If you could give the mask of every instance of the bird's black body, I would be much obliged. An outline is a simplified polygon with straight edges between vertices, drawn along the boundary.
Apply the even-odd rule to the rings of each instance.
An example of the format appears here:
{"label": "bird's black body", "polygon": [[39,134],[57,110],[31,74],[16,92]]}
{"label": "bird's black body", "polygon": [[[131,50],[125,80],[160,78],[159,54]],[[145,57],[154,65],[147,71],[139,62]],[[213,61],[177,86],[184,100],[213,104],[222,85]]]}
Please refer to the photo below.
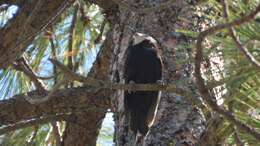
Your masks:
{"label": "bird's black body", "polygon": [[[145,40],[135,45],[129,46],[126,60],[125,69],[125,74],[126,83],[130,83],[132,81],[135,83],[155,83],[162,78],[162,65],[160,57],[158,51],[157,45],[146,39]],[[124,98],[126,112],[130,115],[130,126],[131,130],[135,133],[139,132],[144,135],[148,132],[149,125],[153,120],[158,102],[159,97],[159,91],[138,91],[134,92],[130,91],[125,91],[125,100]]]}

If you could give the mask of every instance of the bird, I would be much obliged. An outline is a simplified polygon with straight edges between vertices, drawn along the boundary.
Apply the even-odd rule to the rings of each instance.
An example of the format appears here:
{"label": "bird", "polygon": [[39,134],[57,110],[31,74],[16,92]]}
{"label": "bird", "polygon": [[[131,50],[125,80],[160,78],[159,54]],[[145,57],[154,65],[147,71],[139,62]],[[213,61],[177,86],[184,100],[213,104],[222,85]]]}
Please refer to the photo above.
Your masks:
{"label": "bird", "polygon": [[[124,73],[125,83],[128,84],[134,83],[149,84],[160,82],[162,77],[162,69],[163,67],[160,52],[159,46],[156,40],[152,37],[146,34],[136,32],[133,36],[130,44],[127,49],[126,54],[126,60],[124,68]],[[160,96],[159,91],[129,91],[125,90],[124,93],[124,104],[125,110],[129,117],[130,128],[135,134],[138,132],[142,135],[146,135],[150,127],[153,123],[157,111],[157,107],[160,100]]]}

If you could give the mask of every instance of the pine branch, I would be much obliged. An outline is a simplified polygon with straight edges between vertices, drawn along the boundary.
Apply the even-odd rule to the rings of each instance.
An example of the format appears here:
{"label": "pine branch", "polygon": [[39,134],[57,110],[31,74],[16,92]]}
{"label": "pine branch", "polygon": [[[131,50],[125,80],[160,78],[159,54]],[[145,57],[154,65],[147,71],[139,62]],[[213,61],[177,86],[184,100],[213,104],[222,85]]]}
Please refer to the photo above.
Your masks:
{"label": "pine branch", "polygon": [[46,91],[45,89],[45,85],[40,81],[36,75],[36,74],[33,70],[29,65],[25,58],[23,57],[22,57],[19,59],[14,63],[13,62],[13,67],[17,70],[22,72],[33,82],[37,89],[38,90],[41,92],[45,92]]}
{"label": "pine branch", "polygon": [[35,119],[26,121],[24,121],[12,124],[12,125],[5,126],[0,128],[0,135],[2,135],[8,132],[28,127],[35,125],[43,124],[53,121],[57,121],[64,120],[68,118],[68,115],[62,114],[64,115],[57,115],[45,117]]}
{"label": "pine branch", "polygon": [[[62,73],[66,75],[66,80],[69,81],[76,81],[84,83],[85,86],[89,87],[89,91],[96,92],[102,89],[119,90],[138,91],[166,91],[175,93],[187,98],[195,105],[201,107],[203,106],[200,100],[196,98],[194,98],[194,94],[189,91],[185,89],[179,88],[176,86],[176,82],[175,84],[169,84],[165,85],[159,84],[136,84],[130,83],[132,84],[113,83],[88,77],[88,78],[79,75],[73,72],[67,67],[61,63],[56,60],[50,59],[50,60],[57,68],[61,70]],[[52,96],[50,95],[56,92],[54,91],[59,89],[58,88],[55,89],[50,92],[52,93],[47,96]]]}
{"label": "pine branch", "polygon": [[228,23],[222,24],[217,25],[206,30],[201,32],[197,38],[196,48],[195,63],[195,76],[197,84],[197,86],[202,97],[205,102],[215,111],[223,116],[228,120],[239,128],[252,135],[257,139],[260,140],[260,133],[253,128],[243,123],[236,119],[234,115],[230,112],[218,106],[216,102],[212,99],[215,99],[211,93],[209,93],[209,91],[201,74],[201,64],[203,56],[203,48],[202,44],[206,36],[211,35],[223,29],[233,27],[247,22],[251,20],[257,15],[260,10],[260,4],[259,4],[254,11],[245,16],[235,20]]}

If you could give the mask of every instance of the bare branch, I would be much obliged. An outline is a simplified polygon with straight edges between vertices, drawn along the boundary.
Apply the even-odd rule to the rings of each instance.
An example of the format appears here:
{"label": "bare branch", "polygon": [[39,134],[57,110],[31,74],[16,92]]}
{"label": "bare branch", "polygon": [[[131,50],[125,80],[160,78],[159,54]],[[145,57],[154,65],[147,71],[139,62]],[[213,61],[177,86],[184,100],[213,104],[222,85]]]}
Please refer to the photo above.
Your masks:
{"label": "bare branch", "polygon": [[37,135],[38,129],[39,131],[39,126],[37,125],[32,128],[34,128],[33,133],[29,140],[28,139],[28,144],[31,145],[33,145],[35,141],[35,139]]}
{"label": "bare branch", "polygon": [[0,101],[0,113],[1,125],[5,125],[12,124],[22,121],[29,120],[34,118],[38,118],[44,115],[52,115],[58,113],[62,114],[63,113],[69,113],[73,111],[82,111],[80,112],[89,111],[94,111],[105,110],[109,108],[109,97],[111,93],[110,91],[101,91],[97,93],[89,92],[88,88],[80,87],[78,88],[60,89],[53,94],[51,99],[46,102],[36,105],[31,104],[25,100],[26,96],[29,98],[41,98],[46,96],[46,94],[43,94],[36,91],[29,92],[25,94],[16,95],[10,99]]}
{"label": "bare branch", "polygon": [[230,31],[230,35],[235,43],[236,45],[239,49],[246,57],[251,63],[259,69],[260,69],[260,62],[256,60],[254,56],[250,53],[248,49],[244,47],[243,46],[240,42],[238,38],[237,38],[233,27],[232,27],[228,30]]}
{"label": "bare branch", "polygon": [[40,9],[41,6],[42,8],[43,0],[38,0],[33,9],[29,15],[24,22],[21,29],[20,35],[18,35],[18,39],[13,43],[17,44],[23,39],[28,32],[27,33],[28,29],[25,27],[28,27],[29,24],[32,23],[33,19],[35,19],[36,15]]}
{"label": "bare branch", "polygon": [[[64,65],[56,60],[50,59],[52,63],[56,66],[66,75],[66,79],[72,81],[78,81],[84,83],[88,88],[94,92],[96,92],[99,90],[104,89],[121,90],[140,91],[159,91],[157,90],[172,92],[183,96],[188,98],[193,104],[194,105],[201,106],[199,107],[203,106],[200,100],[194,98],[194,94],[190,92],[187,90],[176,87],[176,84],[160,85],[162,84],[127,84],[113,83],[105,81],[92,78],[88,78],[78,75],[70,70]],[[56,91],[54,90],[53,90],[52,94]]]}
{"label": "bare branch", "polygon": [[25,58],[23,57],[22,57],[19,59],[14,63],[13,62],[13,67],[17,70],[23,72],[34,84],[38,90],[43,92],[47,91],[45,89],[45,85],[39,80],[38,79],[38,78],[35,73],[29,65]]}
{"label": "bare branch", "polygon": [[73,54],[74,56],[73,49],[74,49],[73,46],[74,42],[73,44],[75,32],[75,28],[77,20],[77,16],[79,8],[79,4],[75,4],[74,12],[73,15],[71,24],[70,29],[69,35],[68,46],[68,68],[73,71],[74,71],[74,65]]}
{"label": "bare branch", "polygon": [[48,101],[55,92],[57,92],[60,87],[65,84],[68,83],[69,80],[63,79],[65,80],[60,81],[56,84],[55,85],[52,89],[47,95],[47,96],[42,97],[38,97],[30,98],[30,96],[25,96],[25,99],[31,104],[38,104]]}
{"label": "bare branch", "polygon": [[4,6],[0,5],[0,13],[4,12],[2,11],[7,11],[9,7],[9,5],[2,5]]}
{"label": "bare branch", "polygon": [[254,19],[254,18],[260,10],[260,4],[259,4],[254,11],[253,11],[249,14],[243,17],[242,17],[239,19],[234,20],[228,23],[220,24],[213,27],[210,27],[210,28],[206,30],[201,32],[197,38],[197,45],[202,43],[205,37],[209,35],[212,35],[217,32],[223,29],[229,28],[232,27],[239,25],[240,25],[249,21],[253,19]]}
{"label": "bare branch", "polygon": [[[51,26],[49,31],[51,32],[51,37],[49,37],[49,41],[51,46],[51,56],[53,59],[57,59],[56,48],[55,44],[54,43],[54,38],[56,38],[53,32],[53,28]],[[53,66],[53,74],[55,75],[54,80],[54,84],[58,83],[57,82],[57,75],[58,75],[57,71],[56,66]],[[57,46],[57,43],[56,44]]]}
{"label": "bare branch", "polygon": [[[231,37],[235,43],[236,45],[240,50],[253,65],[260,69],[260,62],[257,61],[254,56],[250,53],[248,49],[244,47],[243,46],[236,35],[234,28],[232,26],[229,28],[229,32],[231,33],[229,33]],[[224,18],[225,16],[226,20],[230,20],[227,18],[229,17],[228,8],[227,4],[225,0],[222,0],[222,5],[224,12]]]}
{"label": "bare branch", "polygon": [[47,123],[51,121],[57,121],[64,120],[68,118],[68,115],[54,115],[56,116],[52,116],[44,117],[36,119],[25,121],[20,122],[12,124],[12,125],[5,126],[1,128],[0,129],[0,135],[2,135],[8,132],[28,127],[35,125],[43,124]]}
{"label": "bare branch", "polygon": [[46,76],[46,77],[36,75],[37,78],[41,80],[49,80],[55,78],[57,75]]}
{"label": "bare branch", "polygon": [[[66,1],[60,0],[54,1],[51,3],[46,2],[46,0],[44,0],[43,5],[37,13],[32,17],[27,12],[32,10],[34,8],[32,4],[28,1],[22,5],[24,5],[17,15],[14,19],[14,21],[9,21],[13,23],[11,23],[5,27],[1,29],[0,30],[0,68],[6,67],[21,56],[25,49],[31,42],[34,38],[38,34],[52,23],[53,23],[56,18],[70,5],[75,1],[73,0],[64,0]],[[33,20],[27,21],[25,22],[29,23],[27,29],[26,34],[22,34],[24,27],[23,29],[24,20],[28,20],[26,19],[30,17]],[[48,5],[52,5],[51,7]],[[40,18],[42,19],[37,19]]]}
{"label": "bare branch", "polygon": [[234,133],[235,141],[237,145],[238,146],[244,146],[245,145],[242,141],[238,134],[238,132],[237,128],[234,127]]}
{"label": "bare branch", "polygon": [[51,123],[53,129],[53,133],[55,137],[56,141],[56,146],[62,146],[61,137],[59,131],[59,129],[57,125],[57,121],[55,121]]}
{"label": "bare branch", "polygon": [[94,42],[97,44],[98,42],[99,44],[102,38],[105,26],[107,21],[105,20],[104,20],[101,25],[100,32],[98,36],[97,37]]}

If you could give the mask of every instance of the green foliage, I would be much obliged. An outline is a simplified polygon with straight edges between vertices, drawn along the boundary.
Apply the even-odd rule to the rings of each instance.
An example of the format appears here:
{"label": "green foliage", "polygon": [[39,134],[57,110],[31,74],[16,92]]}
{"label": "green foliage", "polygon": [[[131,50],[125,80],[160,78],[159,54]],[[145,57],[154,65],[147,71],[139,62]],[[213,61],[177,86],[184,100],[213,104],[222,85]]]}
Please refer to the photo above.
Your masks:
{"label": "green foliage", "polygon": [[[105,25],[104,31],[101,27],[104,22],[104,17],[99,7],[95,5],[90,5],[90,4],[80,0],[68,9],[58,18],[58,22],[36,37],[26,50],[24,57],[38,77],[49,77],[53,76],[55,72],[53,66],[48,59],[51,58],[56,58],[61,62],[68,65],[68,59],[73,58],[73,70],[83,75],[87,75],[87,74],[104,39],[106,31],[108,30],[108,25]],[[40,125],[36,128],[31,127],[11,132],[5,135],[1,136],[1,145],[8,146],[22,146],[35,145],[39,146],[52,145],[56,145],[55,137],[51,129],[51,125]],[[24,73],[17,71],[12,67],[0,71],[0,99],[7,99],[13,95],[27,92],[36,89],[34,85]],[[0,11],[0,27],[4,26],[12,17],[12,13],[16,13],[16,11],[13,7],[5,6],[8,8],[4,11]],[[69,46],[69,39],[72,27],[72,20],[76,7],[80,7],[76,13],[76,18],[72,42],[72,47]],[[63,76],[56,77],[47,80],[43,80],[50,90],[53,86],[53,84],[59,80],[62,80]],[[109,139],[109,135],[106,134],[107,131],[112,129],[104,129],[100,132],[105,141]],[[60,123],[62,128],[64,130],[65,123]],[[33,133],[37,134],[32,138]],[[95,40],[100,37],[99,41]],[[110,142],[112,138],[110,134]],[[100,142],[103,142],[102,138]]]}
{"label": "green foliage", "polygon": [[[209,85],[213,85],[212,91],[216,95],[219,105],[234,113],[236,118],[243,123],[260,131],[260,116],[259,112],[260,108],[260,87],[260,69],[254,66],[236,45],[233,40],[229,35],[229,31],[226,29],[210,36],[209,35],[204,43],[204,58],[210,62],[208,65],[206,61],[203,68],[205,77]],[[259,57],[260,50],[259,48],[260,44],[259,40],[260,36],[259,29],[260,31],[260,23],[253,19],[247,23],[235,27],[236,34],[240,41],[258,61],[260,61],[260,55]],[[237,145],[236,134],[245,145],[255,146],[260,144],[259,140],[254,139],[252,135],[243,131],[237,129],[237,127],[225,120],[223,120],[215,131],[217,131],[216,138],[222,144],[233,145]],[[249,2],[244,0],[240,0],[230,1],[226,0],[229,8],[229,21],[238,19],[254,10],[256,6],[260,4],[259,0],[253,0]],[[211,1],[206,5],[210,5],[212,13],[208,13],[205,17],[210,18],[210,25],[215,25],[228,22],[223,16],[223,9],[221,3],[215,1]]]}
{"label": "green foliage", "polygon": [[[208,37],[204,44],[204,76],[207,80],[207,85],[217,97],[219,105],[233,112],[236,118],[242,122],[260,131],[260,74],[259,69],[254,66],[237,47],[229,34],[228,30],[223,30]],[[48,77],[53,75],[55,71],[48,59],[54,57],[68,66],[70,58],[73,60],[73,70],[83,75],[87,74],[91,65],[94,60],[108,26],[106,24],[103,35],[99,36],[102,31],[101,27],[104,22],[104,17],[100,9],[95,5],[91,5],[80,0],[73,36],[72,47],[69,47],[69,40],[74,12],[77,10],[75,5],[68,9],[58,18],[58,22],[36,37],[32,44],[27,48],[24,56],[38,76],[44,76]],[[28,145],[31,139],[35,145],[44,146],[50,144],[55,144],[55,139],[49,124],[26,128],[9,133],[0,137],[1,145],[8,146],[19,146]],[[0,71],[0,99],[6,99],[16,94],[30,91],[35,89],[34,85],[23,73],[16,71],[11,67]],[[255,58],[260,61],[260,21],[253,20],[245,24],[235,27],[236,34],[244,47],[246,47]],[[237,141],[236,134],[240,138],[245,145],[255,146],[260,145],[259,141],[253,138],[250,134],[240,130],[232,124],[226,120],[220,120],[219,126],[215,129],[216,133],[216,139],[218,139],[220,144],[232,145],[236,145]],[[205,7],[210,9],[207,13],[201,13],[200,17],[207,21],[209,25],[207,27],[228,22],[223,16],[223,10],[221,4],[216,0],[201,1],[200,7]],[[230,16],[229,19],[231,21],[239,18],[253,10],[260,2],[259,0],[226,0],[228,3]],[[112,142],[112,127],[105,125],[102,130],[98,141],[98,145],[106,145],[108,141]],[[0,27],[4,26],[16,11],[14,8],[9,7],[6,11],[0,11]],[[62,75],[48,80],[43,80],[50,90],[56,81],[63,79]],[[199,33],[189,30],[177,30],[191,37],[195,38]],[[180,64],[187,62],[194,62],[193,57],[188,60],[183,60]],[[182,44],[179,49],[187,49],[186,45]],[[193,51],[195,47],[193,43],[190,47]],[[36,132],[36,136],[32,139],[32,135]],[[61,123],[63,129],[65,124]],[[211,64],[207,64],[208,59]],[[256,19],[260,20],[259,15]],[[100,41],[96,41],[100,37]]]}

